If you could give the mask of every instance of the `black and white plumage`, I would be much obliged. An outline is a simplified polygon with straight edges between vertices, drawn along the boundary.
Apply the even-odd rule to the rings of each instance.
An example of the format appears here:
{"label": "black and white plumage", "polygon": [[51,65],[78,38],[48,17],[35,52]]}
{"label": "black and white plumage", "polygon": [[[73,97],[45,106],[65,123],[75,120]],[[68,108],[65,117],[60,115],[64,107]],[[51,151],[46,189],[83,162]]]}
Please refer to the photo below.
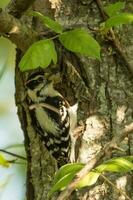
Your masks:
{"label": "black and white plumage", "polygon": [[70,134],[71,126],[73,126],[71,122],[69,110],[69,105],[63,97],[58,91],[53,88],[53,83],[51,82],[48,83],[44,76],[45,75],[41,72],[37,72],[30,75],[26,83],[27,93],[29,108],[30,113],[32,121],[32,124],[35,130],[41,137],[44,142],[46,147],[57,161],[58,162],[58,166],[60,166],[68,162],[69,158],[70,148],[70,143],[71,139]]}

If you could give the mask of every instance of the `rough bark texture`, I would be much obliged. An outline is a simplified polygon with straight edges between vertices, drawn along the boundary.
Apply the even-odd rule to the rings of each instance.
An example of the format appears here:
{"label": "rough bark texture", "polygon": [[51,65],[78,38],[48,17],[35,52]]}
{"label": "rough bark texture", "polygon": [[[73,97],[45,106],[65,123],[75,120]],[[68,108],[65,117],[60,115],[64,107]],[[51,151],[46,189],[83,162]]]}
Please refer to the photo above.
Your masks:
{"label": "rough bark texture", "polygon": [[[77,147],[79,148],[79,152],[78,161],[85,163],[95,157],[99,152],[103,151],[104,146],[111,141],[114,136],[120,137],[125,125],[130,124],[133,120],[133,108],[132,104],[133,88],[133,82],[132,75],[127,67],[125,62],[114,47],[98,33],[90,30],[89,32],[95,37],[102,47],[101,62],[94,60],[71,53],[65,50],[55,41],[58,54],[58,65],[52,66],[45,70],[52,78],[56,80],[56,86],[60,92],[64,95],[71,105],[78,102],[78,124],[84,123],[85,129],[78,139]],[[28,108],[25,102],[25,95],[24,84],[27,73],[21,73],[16,66],[16,102],[18,109],[19,118],[24,132],[26,149],[28,161],[27,180],[27,200],[44,200],[48,199],[47,195],[50,188],[52,179],[56,169],[56,162],[49,154],[31,125],[31,120],[29,116]],[[96,1],[82,0],[37,0],[32,6],[32,8],[46,15],[53,17],[58,21],[66,28],[84,27],[88,30],[88,27],[94,28],[98,27],[100,22],[103,20]],[[7,35],[16,44],[19,49],[17,52],[17,66],[22,55],[29,45],[43,36],[50,36],[38,21],[28,16],[23,15],[19,21],[14,17],[20,18],[21,14],[17,15],[19,8],[21,13],[25,11],[30,6],[27,4],[22,9],[18,3],[17,11],[10,5],[8,8],[10,14],[12,14],[12,23],[10,20],[10,26],[3,28],[4,21],[8,20],[10,16],[5,16],[4,13],[0,13],[4,20],[0,20],[0,32]],[[101,200],[118,199],[122,200],[127,198],[124,195],[120,194],[111,186],[110,186],[101,178],[94,187],[88,187],[72,194],[68,199],[73,199],[90,200],[97,199]],[[133,41],[131,36],[132,30],[132,26],[124,26],[117,28],[117,35],[124,49],[130,65],[133,64],[132,56],[133,54]],[[128,155],[133,155],[133,136],[131,134],[126,136],[119,145],[119,149],[115,149],[104,154],[97,164],[112,157]],[[133,178],[131,173],[121,175],[111,174],[107,175],[111,181],[115,183],[121,189],[133,200]],[[126,10],[131,12],[132,6],[132,1],[126,1]],[[20,31],[12,29],[16,24]],[[111,0],[102,2],[105,4],[112,2]],[[56,195],[51,199],[57,199]],[[20,25],[22,21],[24,24]],[[23,28],[25,25],[27,28]]]}

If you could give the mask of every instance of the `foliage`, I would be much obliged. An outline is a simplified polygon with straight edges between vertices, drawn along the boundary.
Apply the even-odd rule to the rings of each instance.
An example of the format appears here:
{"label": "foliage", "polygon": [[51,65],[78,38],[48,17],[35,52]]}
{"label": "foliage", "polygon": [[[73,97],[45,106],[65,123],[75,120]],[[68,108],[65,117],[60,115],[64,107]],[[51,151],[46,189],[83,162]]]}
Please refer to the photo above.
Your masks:
{"label": "foliage", "polygon": [[108,14],[109,17],[111,17],[120,13],[123,8],[124,10],[125,6],[125,2],[117,2],[113,4],[109,4],[108,6],[104,7],[104,11]]}
{"label": "foliage", "polygon": [[[31,69],[34,69],[40,66],[42,67],[46,67],[53,61],[54,64],[56,64],[57,60],[57,54],[55,50],[55,47],[53,41],[48,39],[49,40],[41,40],[37,42],[30,46],[30,47],[27,51],[23,58],[20,62],[20,69],[23,71]],[[46,53],[41,53],[44,52]]]}
{"label": "foliage", "polygon": [[[106,172],[113,172],[124,173],[133,170],[133,156],[128,156],[124,157],[120,157],[111,159],[105,162],[94,169],[90,172],[75,185],[75,189],[77,188],[81,188],[86,186],[90,186],[96,183],[97,180],[101,173]],[[77,173],[79,171],[84,168],[84,164],[79,163],[75,163],[73,164],[68,164],[60,168],[58,172],[56,174],[54,179],[53,186],[50,191],[49,193],[50,197],[54,192],[65,189],[65,188],[73,179]]]}
{"label": "foliage", "polygon": [[[43,15],[40,13],[36,11],[30,11],[29,14],[35,17],[38,17],[41,22],[49,29],[57,34],[52,38],[42,40],[31,45],[21,60],[19,66],[22,71],[31,70],[29,69],[34,69],[40,66],[40,67],[44,68],[48,67],[52,60],[55,65],[57,61],[57,53],[56,53],[53,40],[57,38],[60,42],[67,50],[87,56],[101,60],[100,59],[100,46],[96,40],[85,30],[81,28],[71,30],[67,31],[63,31],[63,27],[59,23],[48,17]],[[101,31],[105,34],[111,28],[119,25],[131,23],[133,20],[133,14],[120,12],[125,6],[125,2],[116,2],[105,7],[104,10],[107,14],[109,17],[103,24]]]}
{"label": "foliage", "polygon": [[63,32],[63,28],[60,24],[46,16],[45,16],[38,12],[35,11],[29,14],[37,17],[42,21],[44,25],[56,33],[59,33],[55,37],[37,42],[30,46],[30,47],[25,54],[21,60],[19,64],[21,71],[24,71],[37,68],[39,66],[43,68],[48,67],[52,60],[53,61],[55,65],[57,61],[57,57],[54,46],[53,39],[58,38],[62,45],[67,49],[73,52],[82,54],[83,55],[92,57],[90,58],[95,58],[100,59],[100,47],[96,40],[90,35],[89,35],[87,31],[83,29],[76,29],[68,31]]}
{"label": "foliage", "polygon": [[67,164],[61,167],[59,171],[56,174],[54,178],[53,185],[54,185],[51,190],[49,194],[50,196],[53,192],[64,189],[66,186],[67,185],[71,182],[74,177],[76,173],[84,167],[84,164],[80,163],[75,163],[71,164]]}
{"label": "foliage", "polygon": [[122,13],[120,14],[119,14],[110,18],[107,20],[106,20],[105,24],[105,28],[108,29],[110,29],[112,27],[124,24],[127,24],[133,22],[133,14],[127,13]]}
{"label": "foliage", "polygon": [[56,33],[62,33],[63,31],[63,27],[57,22],[48,17],[43,15],[40,13],[36,11],[33,11],[29,13],[31,15],[35,17],[38,17],[43,24],[48,28],[55,32]]}
{"label": "foliage", "polygon": [[104,7],[104,9],[106,13],[109,17],[105,22],[104,24],[104,28],[102,28],[106,31],[105,32],[111,28],[115,26],[118,26],[124,24],[128,24],[133,22],[133,14],[129,13],[127,13],[121,12],[122,8],[123,10],[125,6],[125,2],[117,2],[113,4],[109,4],[108,6]]}
{"label": "foliage", "polygon": [[0,165],[4,167],[9,167],[9,162],[5,159],[3,155],[0,154]]}
{"label": "foliage", "polygon": [[0,1],[0,8],[4,8],[10,1],[11,0],[4,0]]}
{"label": "foliage", "polygon": [[89,57],[100,59],[100,47],[99,45],[94,38],[93,38],[83,29],[73,29],[75,30],[65,32],[59,36],[59,39],[62,45],[67,49],[73,52],[79,53],[86,56],[91,56]]}

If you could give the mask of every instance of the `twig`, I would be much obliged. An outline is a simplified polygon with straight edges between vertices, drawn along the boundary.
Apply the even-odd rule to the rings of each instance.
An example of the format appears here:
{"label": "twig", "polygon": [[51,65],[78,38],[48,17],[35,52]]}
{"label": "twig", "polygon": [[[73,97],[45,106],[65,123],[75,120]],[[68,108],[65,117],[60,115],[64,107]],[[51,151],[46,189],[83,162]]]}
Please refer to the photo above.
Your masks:
{"label": "twig", "polygon": [[23,51],[27,50],[28,47],[34,42],[38,39],[38,34],[31,28],[24,24],[23,24],[17,19],[11,15],[4,11],[0,10],[0,32],[2,36],[3,34],[5,38],[6,37],[14,43],[16,44],[17,48],[21,49]]}
{"label": "twig", "polygon": [[106,20],[108,17],[106,13],[104,11],[103,6],[101,0],[95,0],[96,3],[100,12],[103,19]]}
{"label": "twig", "polygon": [[113,137],[113,138],[110,142],[106,144],[102,150],[92,159],[88,162],[82,170],[76,174],[76,177],[67,187],[59,196],[57,200],[67,200],[68,198],[75,189],[77,185],[80,181],[83,178],[94,168],[97,162],[101,159],[102,159],[103,156],[109,153],[111,154],[112,153],[112,149],[119,145],[121,142],[128,134],[133,132],[133,123],[132,123],[128,125],[122,130],[121,129],[121,133],[122,133],[120,137],[118,139],[118,136]]}
{"label": "twig", "polygon": [[1,149],[0,148],[0,152],[2,152],[10,155],[16,157],[20,159],[27,160],[25,157],[21,156],[11,152]]}
{"label": "twig", "polygon": [[[132,74],[133,76],[133,68],[129,62],[127,57],[123,50],[123,49],[120,42],[116,36],[113,30],[111,28],[108,33],[109,33],[109,37],[106,38],[111,41],[113,46],[114,46],[118,53],[121,57],[126,65],[128,69]],[[98,8],[100,11],[101,15],[104,20],[105,21],[108,17],[106,13],[105,14],[104,10],[101,0],[95,0],[96,4],[97,4]]]}
{"label": "twig", "polygon": [[131,200],[131,198],[121,189],[116,187],[116,185],[111,182],[107,177],[102,174],[99,175],[110,185],[118,192],[126,197],[126,199]]}

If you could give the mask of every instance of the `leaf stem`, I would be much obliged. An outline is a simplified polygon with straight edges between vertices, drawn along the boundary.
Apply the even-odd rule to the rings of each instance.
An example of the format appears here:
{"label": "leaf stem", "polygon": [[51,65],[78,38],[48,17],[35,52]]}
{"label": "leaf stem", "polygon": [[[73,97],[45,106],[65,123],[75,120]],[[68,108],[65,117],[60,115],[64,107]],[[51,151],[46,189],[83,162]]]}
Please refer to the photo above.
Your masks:
{"label": "leaf stem", "polygon": [[10,155],[16,157],[20,159],[27,160],[25,157],[21,156],[11,152],[1,149],[0,148],[0,152],[2,152]]}

